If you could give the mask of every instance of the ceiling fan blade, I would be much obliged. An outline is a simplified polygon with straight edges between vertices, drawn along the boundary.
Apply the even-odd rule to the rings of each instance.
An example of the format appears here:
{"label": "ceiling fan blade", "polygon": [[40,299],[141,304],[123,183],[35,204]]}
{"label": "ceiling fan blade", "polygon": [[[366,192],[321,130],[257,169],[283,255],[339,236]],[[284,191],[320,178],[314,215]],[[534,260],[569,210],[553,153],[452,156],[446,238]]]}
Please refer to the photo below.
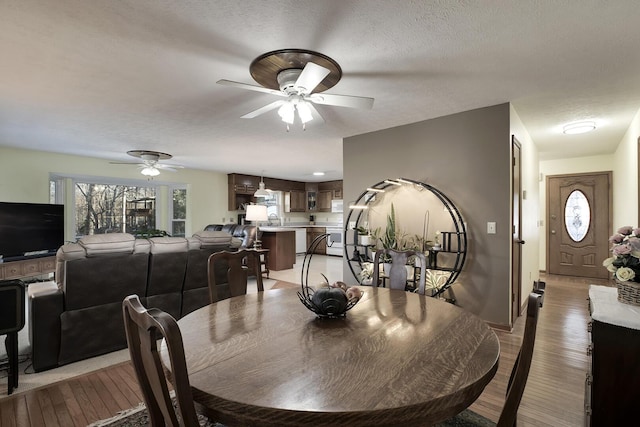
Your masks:
{"label": "ceiling fan blade", "polygon": [[108,162],[111,164],[128,165],[143,165],[142,163],[138,162]]}
{"label": "ceiling fan blade", "polygon": [[330,70],[326,68],[316,64],[312,62],[308,62],[305,66],[295,83],[295,87],[304,88],[301,92],[305,94],[309,94],[315,89],[317,85],[321,83],[324,79],[330,72]]}
{"label": "ceiling fan blade", "polygon": [[260,86],[253,85],[221,79],[216,82],[218,84],[249,90],[266,93],[278,96],[288,96],[282,92],[278,90],[271,89]]}
{"label": "ceiling fan blade", "polygon": [[307,103],[308,106],[311,111],[312,115],[314,118],[315,119],[319,119],[319,121],[324,123],[325,121],[323,117],[313,104],[314,103]]}
{"label": "ceiling fan blade", "polygon": [[185,167],[181,165],[171,164],[161,164],[159,163],[153,166],[158,169],[168,170],[173,169],[181,169]]}
{"label": "ceiling fan blade", "polygon": [[243,118],[254,118],[267,112],[277,108],[287,102],[288,101],[282,100],[277,100],[258,109],[244,115],[240,117]]}
{"label": "ceiling fan blade", "polygon": [[374,98],[332,94],[320,93],[322,94],[313,94],[305,98],[316,104],[328,105],[353,108],[370,109],[373,107]]}

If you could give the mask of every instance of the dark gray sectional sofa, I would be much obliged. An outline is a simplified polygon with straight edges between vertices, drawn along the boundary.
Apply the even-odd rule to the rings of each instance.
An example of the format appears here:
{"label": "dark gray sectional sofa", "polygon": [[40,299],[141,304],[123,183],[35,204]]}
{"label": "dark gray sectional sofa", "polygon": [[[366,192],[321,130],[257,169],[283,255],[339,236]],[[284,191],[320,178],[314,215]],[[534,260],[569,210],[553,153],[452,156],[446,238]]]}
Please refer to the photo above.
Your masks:
{"label": "dark gray sectional sofa", "polygon": [[[40,371],[125,348],[126,342],[121,308],[123,298],[136,293],[147,307],[157,307],[169,313],[177,319],[209,303],[207,264],[209,256],[215,252],[225,250],[234,251],[241,247],[242,241],[223,231],[201,231],[190,238],[158,237],[147,239],[135,239],[131,234],[119,233],[87,236],[74,243],[66,244],[58,249],[55,282],[36,283],[29,286],[29,331],[34,371]],[[222,299],[226,296],[224,288],[218,292]],[[227,282],[225,278],[220,278],[219,283]]]}

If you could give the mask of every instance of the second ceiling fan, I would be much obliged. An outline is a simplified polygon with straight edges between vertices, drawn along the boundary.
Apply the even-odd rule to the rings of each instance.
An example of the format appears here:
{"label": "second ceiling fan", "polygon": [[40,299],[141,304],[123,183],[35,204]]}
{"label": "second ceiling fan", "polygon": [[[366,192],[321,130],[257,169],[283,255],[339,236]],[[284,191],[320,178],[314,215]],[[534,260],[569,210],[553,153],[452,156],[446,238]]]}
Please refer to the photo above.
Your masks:
{"label": "second ceiling fan", "polygon": [[250,66],[251,77],[262,86],[251,85],[222,79],[216,82],[219,84],[271,94],[284,98],[273,102],[240,117],[253,118],[278,108],[278,114],[287,125],[287,131],[290,125],[294,123],[297,117],[305,128],[306,123],[312,120],[314,115],[324,120],[313,104],[355,108],[372,109],[374,98],[321,93],[337,84],[342,75],[342,71],[337,62],[323,54],[311,51],[299,49],[284,49],[263,54],[254,60]]}

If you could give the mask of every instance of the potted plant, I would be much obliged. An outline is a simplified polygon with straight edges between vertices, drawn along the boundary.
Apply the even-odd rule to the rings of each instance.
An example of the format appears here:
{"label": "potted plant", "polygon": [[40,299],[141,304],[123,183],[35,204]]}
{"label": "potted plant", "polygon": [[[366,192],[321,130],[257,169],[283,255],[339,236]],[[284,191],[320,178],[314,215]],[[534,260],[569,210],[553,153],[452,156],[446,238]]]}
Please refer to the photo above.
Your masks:
{"label": "potted plant", "polygon": [[[396,228],[396,224],[395,211],[393,203],[391,203],[390,213],[387,216],[387,225],[384,234],[381,239],[383,249],[398,249],[397,232]],[[391,257],[385,256],[379,260],[385,265],[385,271],[387,274],[390,269]]]}
{"label": "potted plant", "polygon": [[359,244],[365,246],[370,246],[376,243],[375,242],[375,241],[372,237],[369,230],[365,227],[359,226],[356,230],[358,234],[358,236]]}

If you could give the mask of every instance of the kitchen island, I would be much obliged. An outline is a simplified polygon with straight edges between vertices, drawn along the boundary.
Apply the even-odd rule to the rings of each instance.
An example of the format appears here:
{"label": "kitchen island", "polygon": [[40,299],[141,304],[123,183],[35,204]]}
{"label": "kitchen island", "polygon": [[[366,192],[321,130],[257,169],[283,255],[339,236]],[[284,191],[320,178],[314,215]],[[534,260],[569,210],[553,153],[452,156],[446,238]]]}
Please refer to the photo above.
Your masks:
{"label": "kitchen island", "polygon": [[261,240],[263,248],[270,250],[268,261],[268,266],[269,270],[277,271],[281,270],[292,269],[295,262],[296,253],[295,242],[295,231],[293,228],[281,227],[258,227],[262,234]]}

